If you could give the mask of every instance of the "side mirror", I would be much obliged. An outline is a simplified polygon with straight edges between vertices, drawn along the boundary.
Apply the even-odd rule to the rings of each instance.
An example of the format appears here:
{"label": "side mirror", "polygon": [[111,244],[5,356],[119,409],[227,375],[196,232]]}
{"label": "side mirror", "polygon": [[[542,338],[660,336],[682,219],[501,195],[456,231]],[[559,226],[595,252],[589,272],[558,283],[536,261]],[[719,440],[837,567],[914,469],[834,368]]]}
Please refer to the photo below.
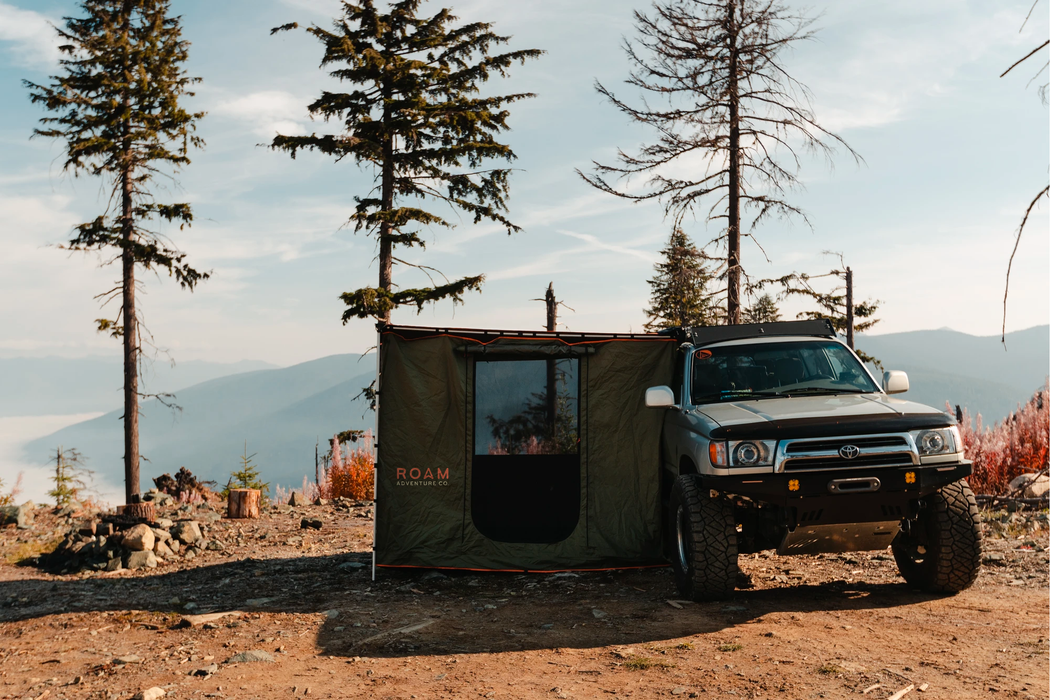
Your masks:
{"label": "side mirror", "polygon": [[888,394],[894,394],[907,392],[910,387],[908,376],[905,371],[885,371],[883,375],[883,390]]}
{"label": "side mirror", "polygon": [[650,408],[673,408],[675,404],[673,391],[667,386],[655,386],[647,389],[645,395],[645,405]]}

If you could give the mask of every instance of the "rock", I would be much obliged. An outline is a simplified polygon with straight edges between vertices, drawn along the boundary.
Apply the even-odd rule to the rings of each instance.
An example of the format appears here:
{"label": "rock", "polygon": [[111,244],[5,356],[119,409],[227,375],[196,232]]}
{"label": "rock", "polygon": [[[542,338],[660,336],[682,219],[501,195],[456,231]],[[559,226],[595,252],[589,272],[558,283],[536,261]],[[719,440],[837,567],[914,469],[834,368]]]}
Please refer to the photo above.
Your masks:
{"label": "rock", "polygon": [[117,665],[134,664],[143,663],[143,658],[135,654],[131,654],[124,656],[115,658],[112,663]]}
{"label": "rock", "polygon": [[175,556],[174,552],[170,548],[164,541],[156,541],[154,548],[155,555],[163,559],[170,559]]}
{"label": "rock", "polygon": [[165,529],[158,527],[151,528],[157,542],[166,542],[171,540],[172,538],[169,532]]}
{"label": "rock", "polygon": [[177,553],[180,551],[181,545],[179,541],[175,539],[171,539],[171,540],[165,543],[169,548],[171,552]]}
{"label": "rock", "polygon": [[1005,555],[998,552],[991,552],[985,554],[983,558],[983,563],[987,565],[1005,565]]}
{"label": "rock", "polygon": [[180,521],[173,526],[170,531],[171,536],[182,543],[188,545],[199,541],[202,537],[198,523],[194,521]]}
{"label": "rock", "polygon": [[174,525],[173,521],[167,518],[156,518],[155,524],[158,528],[166,530],[170,529]]}
{"label": "rock", "polygon": [[206,511],[198,513],[198,519],[207,522],[217,522],[222,519],[222,515],[216,512],[212,511]]}
{"label": "rock", "polygon": [[217,540],[213,540],[208,542],[206,549],[213,551],[223,551],[225,548],[222,542]]}
{"label": "rock", "polygon": [[30,529],[34,523],[34,515],[35,505],[32,501],[28,501],[18,506],[6,506],[0,507],[0,525],[4,525],[10,522],[15,522],[17,529]]}
{"label": "rock", "polygon": [[294,507],[298,507],[306,505],[306,500],[304,496],[299,492],[293,491],[288,501],[288,505]]}
{"label": "rock", "polygon": [[154,568],[158,565],[157,558],[152,550],[143,550],[141,551],[132,551],[127,554],[124,561],[124,566],[129,569]]}
{"label": "rock", "polygon": [[592,609],[592,614],[595,618],[600,619],[607,617],[607,613],[598,609]]}
{"label": "rock", "polygon": [[205,667],[194,670],[189,675],[196,677],[202,677],[206,678],[211,675],[217,672],[219,668],[217,664],[211,664]]}
{"label": "rock", "polygon": [[188,614],[182,617],[181,626],[195,627],[202,626],[209,624],[226,617],[240,617],[243,613],[239,611],[227,611],[221,612],[196,615]]}
{"label": "rock", "polygon": [[688,691],[684,686],[679,686],[672,689],[671,692],[672,695],[685,695]]}
{"label": "rock", "polygon": [[119,558],[114,558],[109,560],[105,567],[105,571],[118,571],[123,568],[122,564],[122,560]]}
{"label": "rock", "polygon": [[300,524],[301,529],[305,529],[310,528],[319,530],[323,527],[323,523],[320,519],[312,518],[302,518]]}
{"label": "rock", "polygon": [[1012,491],[1024,488],[1022,496],[1026,498],[1043,498],[1050,490],[1050,478],[1045,474],[1039,475],[1038,478],[1034,472],[1020,475],[1011,481],[1009,485],[1009,490]]}
{"label": "rock", "polygon": [[194,547],[189,547],[186,552],[181,555],[184,560],[190,560],[195,559],[199,550]]}
{"label": "rock", "polygon": [[313,505],[318,506],[326,506],[330,503],[328,499],[318,498],[314,500]]}
{"label": "rock", "polygon": [[261,650],[251,650],[234,655],[224,662],[230,664],[243,663],[264,662],[273,663],[275,658],[268,652]]}
{"label": "rock", "polygon": [[147,525],[139,523],[124,532],[123,545],[126,549],[134,551],[148,551],[154,549],[155,540],[155,536],[151,528]]}
{"label": "rock", "polygon": [[132,700],[157,700],[165,695],[166,693],[161,687],[151,687],[140,692],[133,696]]}

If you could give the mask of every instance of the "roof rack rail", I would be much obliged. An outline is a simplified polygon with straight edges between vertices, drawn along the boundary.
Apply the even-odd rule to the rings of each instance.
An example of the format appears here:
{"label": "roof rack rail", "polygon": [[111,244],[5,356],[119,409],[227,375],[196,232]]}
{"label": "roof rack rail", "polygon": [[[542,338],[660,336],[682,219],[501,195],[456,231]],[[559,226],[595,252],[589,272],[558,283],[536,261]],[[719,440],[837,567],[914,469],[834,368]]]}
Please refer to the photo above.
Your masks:
{"label": "roof rack rail", "polygon": [[798,336],[835,337],[836,333],[830,321],[826,319],[789,321],[753,324],[742,324],[726,326],[709,326],[667,330],[682,333],[696,346],[700,346],[730,340],[782,336]]}

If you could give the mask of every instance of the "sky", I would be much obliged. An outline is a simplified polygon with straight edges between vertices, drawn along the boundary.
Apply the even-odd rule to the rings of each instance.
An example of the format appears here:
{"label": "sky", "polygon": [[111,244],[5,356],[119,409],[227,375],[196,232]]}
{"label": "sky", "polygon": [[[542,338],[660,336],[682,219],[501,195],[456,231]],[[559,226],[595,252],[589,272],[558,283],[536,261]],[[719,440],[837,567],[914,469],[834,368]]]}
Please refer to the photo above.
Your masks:
{"label": "sky", "polygon": [[[817,121],[846,140],[865,160],[859,166],[840,151],[830,169],[821,159],[803,163],[801,188],[788,198],[807,212],[810,227],[799,219],[766,221],[742,250],[744,266],[755,278],[826,272],[842,257],[854,271],[858,299],[880,299],[878,333],[947,327],[979,336],[999,333],[1007,263],[1021,215],[1048,178],[1048,112],[1030,78],[1045,61],[1045,53],[1002,79],[999,73],[1046,38],[1050,24],[1050,2],[1041,0],[1021,32],[1031,0],[838,1],[800,5],[819,15],[817,37],[783,56],[788,72],[809,86]],[[327,24],[340,8],[332,0],[173,0],[191,47],[187,71],[203,80],[187,107],[207,112],[197,131],[207,142],[162,196],[193,203],[193,228],[169,234],[196,267],[213,272],[191,295],[167,278],[148,277],[140,301],[155,342],[177,360],[260,360],[286,365],[336,353],[365,351],[376,339],[370,321],[341,324],[341,293],[377,283],[375,242],[345,226],[356,196],[371,189],[373,173],[348,162],[303,153],[295,160],[264,147],[276,133],[335,133],[339,125],[310,121],[305,106],[324,90],[339,90],[339,83],[318,68],[321,46],[303,31],[269,35],[269,28],[289,22]],[[516,153],[508,216],[524,230],[515,234],[459,217],[456,229],[426,232],[427,250],[404,254],[451,277],[485,273],[485,289],[456,308],[450,303],[395,312],[397,323],[462,327],[541,328],[546,317],[539,299],[550,282],[564,303],[563,328],[574,331],[641,331],[654,264],[671,229],[658,203],[629,203],[591,188],[575,172],[654,138],[594,92],[595,79],[631,100],[636,97],[623,83],[629,67],[620,43],[633,34],[632,10],[648,7],[635,0],[531,0],[517,3],[470,0],[452,6],[462,19],[494,22],[497,32],[513,36],[509,49],[540,48],[547,52],[490,89],[538,94],[512,107],[507,141]],[[101,313],[94,296],[112,286],[120,271],[94,257],[58,249],[75,224],[94,218],[105,208],[106,186],[94,179],[62,172],[62,143],[28,137],[45,112],[29,102],[22,80],[45,83],[58,66],[53,24],[79,9],[70,0],[0,0],[0,297],[0,356],[78,356],[120,353],[117,343],[93,328]],[[1045,199],[1030,219],[1013,268],[1007,331],[1049,322],[1050,226]],[[689,236],[703,244],[718,231],[698,217],[684,223]],[[422,280],[401,267],[394,281],[414,287]]]}

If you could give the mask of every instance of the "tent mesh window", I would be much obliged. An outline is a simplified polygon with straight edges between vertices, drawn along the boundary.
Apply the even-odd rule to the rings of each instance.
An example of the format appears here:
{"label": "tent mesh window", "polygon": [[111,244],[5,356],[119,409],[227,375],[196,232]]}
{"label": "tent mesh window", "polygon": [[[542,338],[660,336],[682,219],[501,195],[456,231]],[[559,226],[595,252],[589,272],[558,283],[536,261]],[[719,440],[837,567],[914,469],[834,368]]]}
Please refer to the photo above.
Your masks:
{"label": "tent mesh window", "polygon": [[474,446],[471,486],[471,513],[475,527],[485,536],[496,541],[522,543],[552,543],[564,540],[575,530],[579,518],[581,490],[579,439],[579,358],[478,360],[475,365]]}

